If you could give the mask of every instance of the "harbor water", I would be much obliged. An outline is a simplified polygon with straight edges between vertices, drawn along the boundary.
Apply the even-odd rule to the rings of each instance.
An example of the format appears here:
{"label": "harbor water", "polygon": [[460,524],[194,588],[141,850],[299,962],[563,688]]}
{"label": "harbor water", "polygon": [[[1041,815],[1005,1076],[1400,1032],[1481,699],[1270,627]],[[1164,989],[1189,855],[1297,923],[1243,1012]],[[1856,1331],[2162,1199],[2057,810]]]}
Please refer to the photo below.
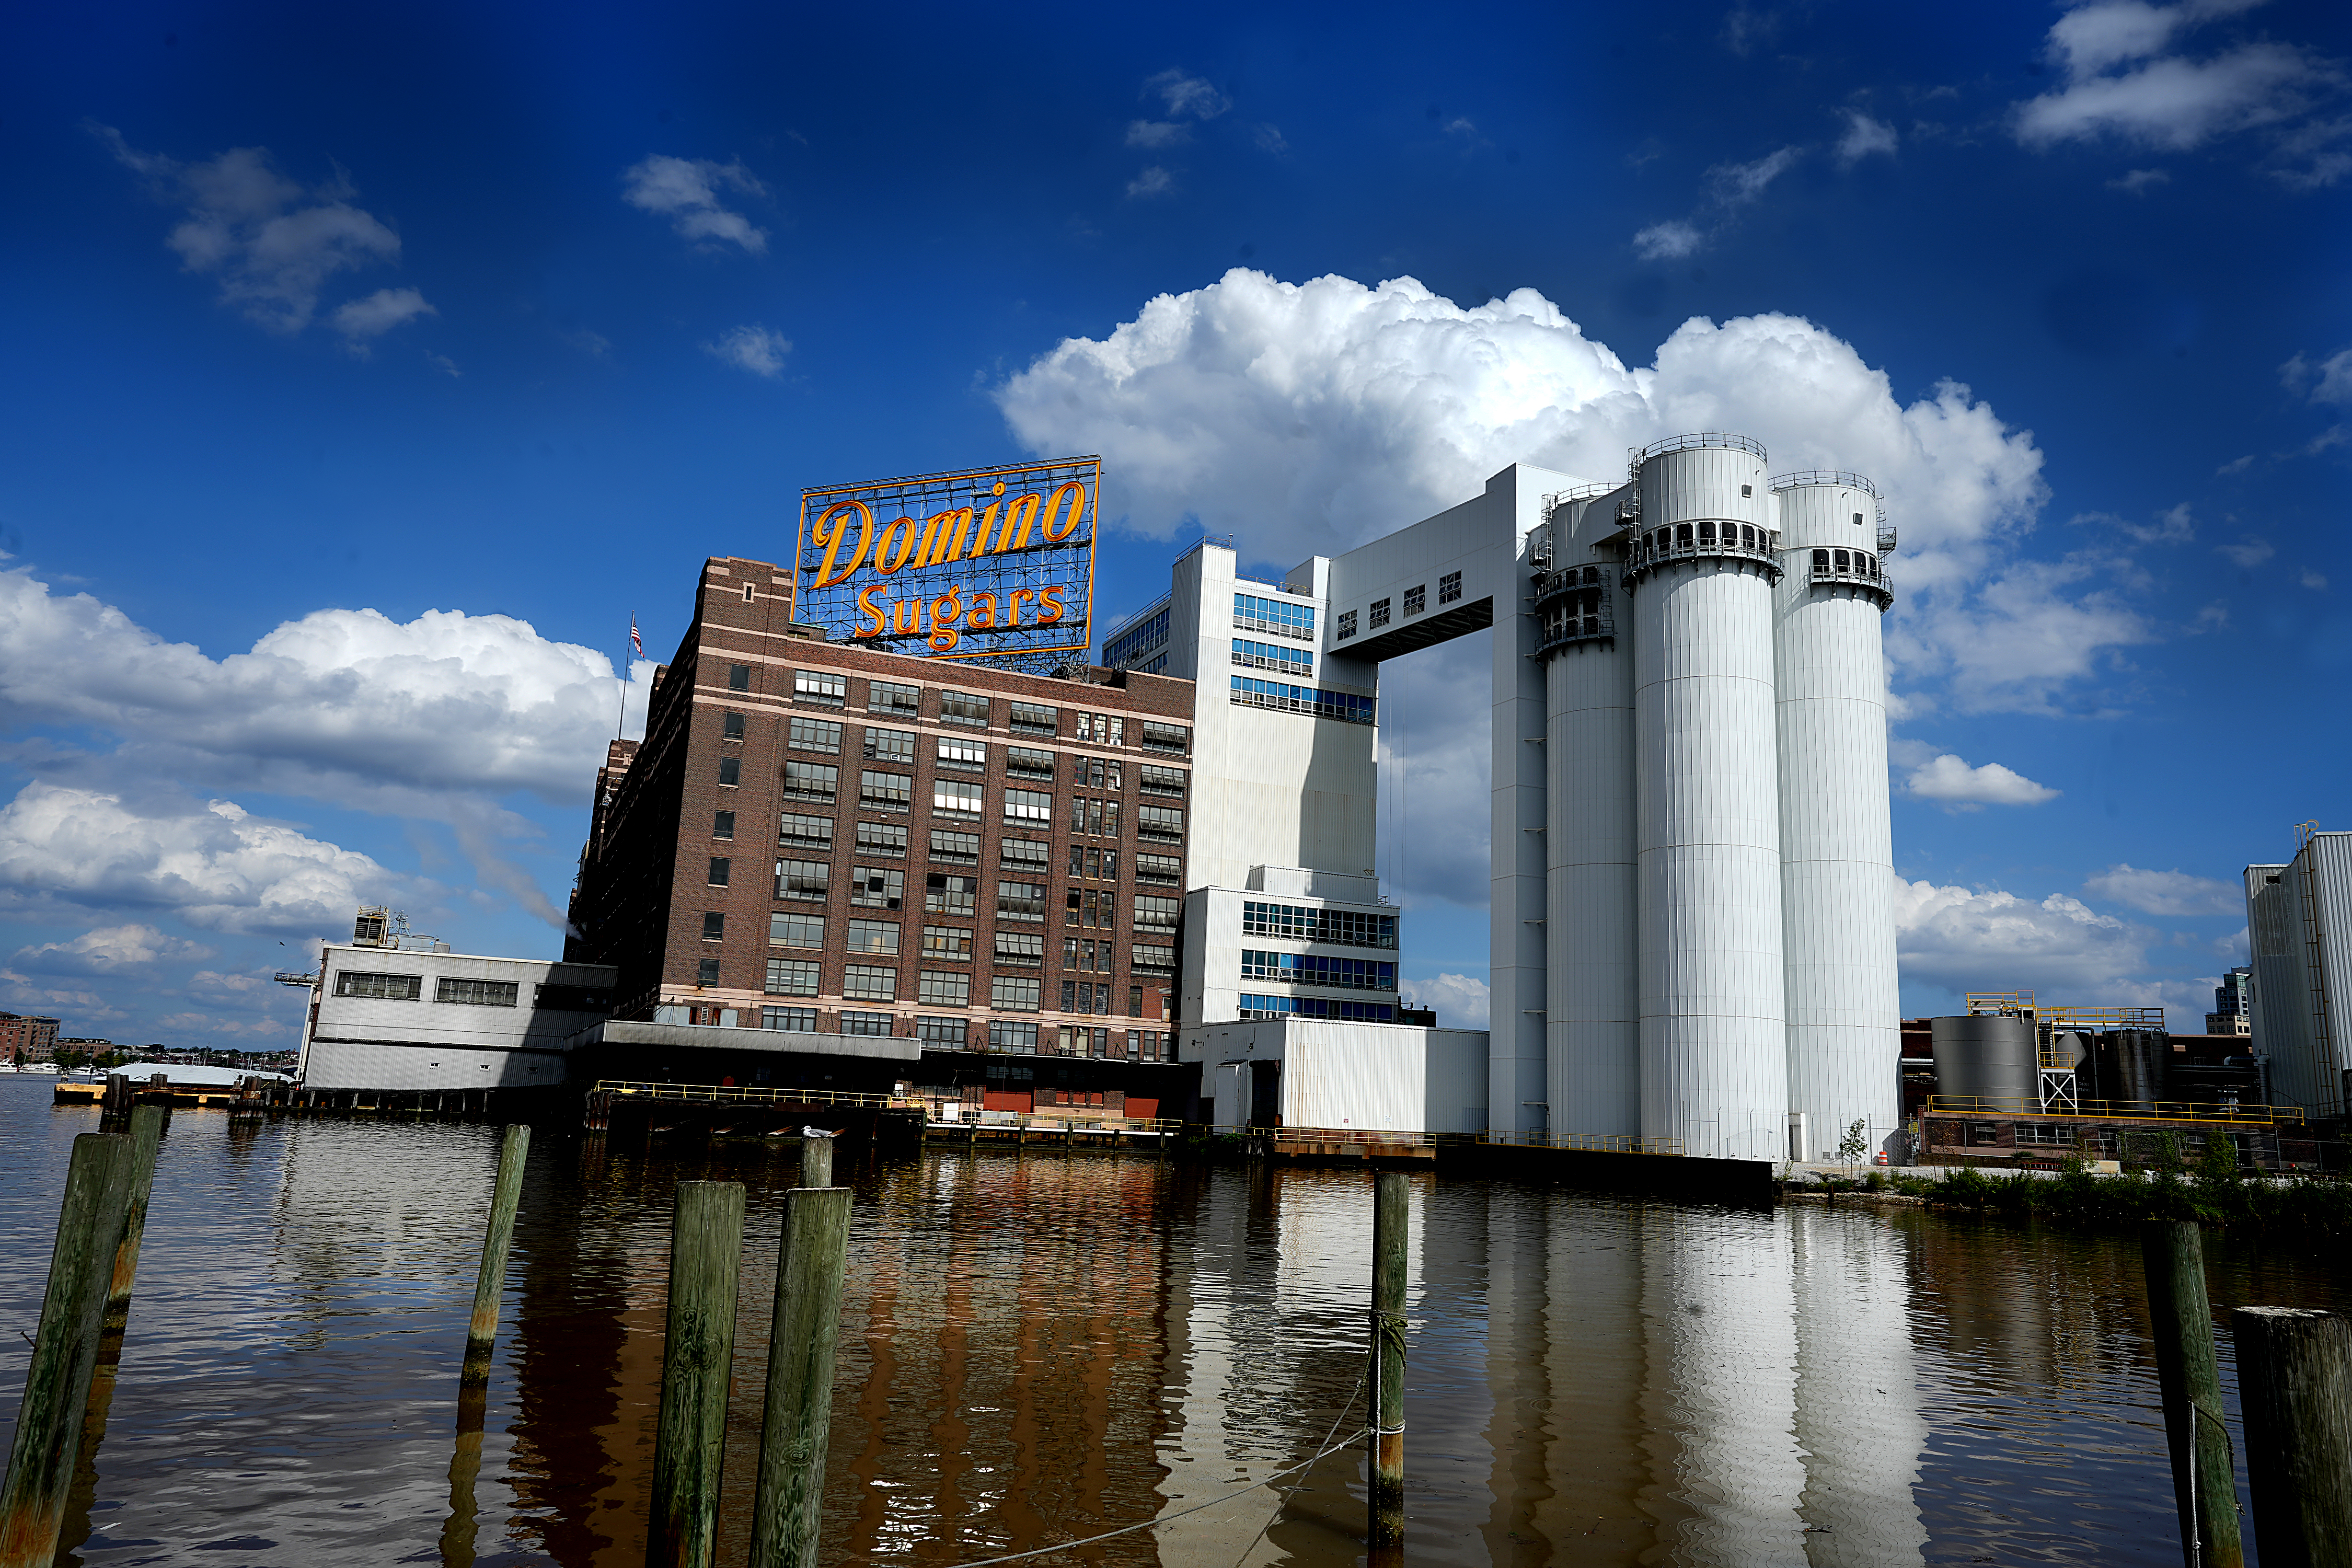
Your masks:
{"label": "harbor water", "polygon": [[[1406,1434],[1409,1562],[1455,1564],[2177,1563],[2180,1561],[2136,1241],[1899,1211],[1797,1206],[1766,1214],[1581,1195],[1535,1184],[1413,1177]],[[641,1564],[674,1190],[679,1180],[742,1181],[749,1206],[719,1562],[744,1561],[782,1193],[797,1181],[797,1147],[758,1138],[604,1142],[542,1128],[531,1151],[478,1468],[456,1467],[458,1367],[498,1143],[492,1126],[318,1120],[232,1126],[224,1111],[176,1112],[163,1145],[131,1325],[95,1464],[82,1478],[61,1563],[96,1564]],[[957,1564],[1163,1521],[1045,1563],[1340,1565],[1363,1561],[1360,1443],[1266,1488],[1246,1489],[1362,1426],[1371,1186],[1361,1172],[1192,1165],[1141,1156],[1031,1148],[840,1163],[856,1200],[828,1464],[822,1560],[829,1564]],[[52,1108],[47,1078],[0,1078],[0,1431],[14,1422],[71,1137],[98,1128],[95,1110]],[[2336,1260],[2213,1245],[2213,1302],[2340,1307],[2347,1291]]]}

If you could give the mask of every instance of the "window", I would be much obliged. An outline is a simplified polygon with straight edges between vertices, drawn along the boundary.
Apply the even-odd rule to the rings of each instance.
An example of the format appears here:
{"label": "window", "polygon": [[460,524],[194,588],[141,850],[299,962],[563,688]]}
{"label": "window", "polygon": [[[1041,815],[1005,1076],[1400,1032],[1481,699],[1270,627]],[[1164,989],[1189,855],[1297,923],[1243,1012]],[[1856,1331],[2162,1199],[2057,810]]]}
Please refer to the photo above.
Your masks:
{"label": "window", "polygon": [[1076,738],[1080,742],[1116,746],[1124,744],[1124,715],[1080,712],[1076,720]]}
{"label": "window", "polygon": [[726,712],[722,718],[722,740],[740,742],[745,737],[745,716],[740,712]]}
{"label": "window", "polygon": [[940,721],[946,723],[971,725],[985,727],[990,721],[989,700],[985,696],[954,691],[941,691]]}
{"label": "window", "polygon": [[856,847],[859,855],[902,858],[906,856],[908,843],[908,829],[905,825],[860,822],[856,826]]}
{"label": "window", "polygon": [[719,982],[719,961],[715,958],[705,958],[698,963],[697,984],[705,986],[717,985]]}
{"label": "window", "polygon": [[816,961],[772,958],[767,961],[764,990],[768,994],[814,996],[818,994],[821,965]]}
{"label": "window", "polygon": [[1055,797],[1049,793],[1008,788],[1004,793],[1003,816],[1010,821],[1032,821],[1043,824],[1051,822]]}
{"label": "window", "polygon": [[1187,775],[1182,770],[1145,764],[1139,769],[1139,787],[1142,794],[1181,796],[1186,792]]}
{"label": "window", "polygon": [[962,876],[934,872],[926,877],[925,911],[971,918],[976,917],[980,879],[975,876]]}
{"label": "window", "polygon": [[892,1033],[892,1016],[888,1014],[860,1011],[844,1011],[840,1016],[840,1033],[846,1036],[887,1037]]}
{"label": "window", "polygon": [[1370,607],[1368,625],[1372,628],[1385,626],[1390,623],[1391,600],[1384,598],[1372,602]]}
{"label": "window", "polygon": [[2062,1124],[2038,1124],[2021,1121],[2015,1124],[2016,1142],[2020,1145],[2071,1145],[2074,1142],[2070,1129]]}
{"label": "window", "polygon": [[877,761],[910,767],[914,765],[918,735],[913,731],[868,727],[864,731],[863,755],[866,760]]}
{"label": "window", "polygon": [[839,722],[794,716],[790,720],[788,729],[788,744],[791,748],[836,753],[840,747],[842,726]]}
{"label": "window", "polygon": [[835,824],[833,818],[794,814],[782,814],[779,820],[779,843],[829,852],[834,844]]}
{"label": "window", "polygon": [[872,712],[899,715],[911,719],[919,715],[919,691],[916,686],[877,680],[869,682],[868,711]]}
{"label": "window", "polygon": [[1041,750],[1013,746],[1006,748],[1004,768],[1008,777],[1051,781],[1055,773],[1054,753]]}
{"label": "window", "polygon": [[1827,571],[1830,567],[1831,560],[1828,549],[1813,549],[1812,553],[1812,567],[1817,572]]}
{"label": "window", "polygon": [[1382,991],[1396,991],[1396,966],[1394,963],[1332,956],[1245,950],[1241,952],[1240,977],[1244,980],[1262,980],[1351,989]]}
{"label": "window", "polygon": [[751,686],[751,668],[746,665],[730,665],[727,684],[729,689],[735,691],[750,691]]}
{"label": "window", "polygon": [[1441,605],[1456,601],[1462,597],[1461,572],[1454,572],[1441,576],[1439,600]]}
{"label": "window", "polygon": [[785,912],[771,912],[769,942],[772,946],[820,949],[824,946],[825,921],[823,916]]}
{"label": "window", "polygon": [[1015,701],[1010,704],[1009,728],[1013,731],[1035,734],[1056,735],[1059,730],[1057,709],[1046,706]]}
{"label": "window", "polygon": [[1152,805],[1139,805],[1136,814],[1138,833],[1140,837],[1155,839],[1181,839],[1185,816],[1181,808]]}
{"label": "window", "polygon": [[1000,842],[1000,863],[1007,867],[1025,870],[1033,869],[1042,876],[1050,863],[1050,844],[1037,841],[1007,839]]}
{"label": "window", "polygon": [[966,1039],[964,1020],[951,1017],[919,1017],[916,1021],[916,1036],[923,1045],[935,1047],[960,1048],[964,1046]]}
{"label": "window", "polygon": [[845,706],[846,678],[839,673],[805,670],[795,670],[793,693],[795,700],[837,708]]}
{"label": "window", "polygon": [[925,1005],[965,1006],[969,1005],[970,975],[964,973],[922,971],[919,982],[919,1003]]}
{"label": "window", "polygon": [[780,900],[824,900],[828,896],[831,867],[828,862],[786,859],[777,861],[775,897]]}
{"label": "window", "polygon": [[1015,931],[997,931],[994,940],[994,961],[998,966],[1041,968],[1044,963],[1045,937],[1040,933]]}
{"label": "window", "polygon": [[[1140,986],[1129,985],[1128,993],[1128,1016],[1139,1018],[1142,1016],[1142,990]],[[1136,1034],[1130,1030],[1129,1035],[1129,1056],[1136,1055]]]}
{"label": "window", "polygon": [[1137,973],[1172,973],[1174,967],[1174,950],[1172,946],[1139,944],[1130,949],[1130,969]]}
{"label": "window", "polygon": [[723,786],[736,786],[740,784],[741,763],[740,758],[730,756],[720,760],[719,770],[719,784]]}
{"label": "window", "polygon": [[1357,613],[1352,609],[1341,613],[1338,618],[1337,631],[1336,635],[1337,640],[1345,640],[1356,635],[1357,624]]}
{"label": "window", "polygon": [[929,836],[929,858],[936,863],[948,863],[977,866],[980,858],[981,839],[978,834],[933,829]]}
{"label": "window", "polygon": [[1141,728],[1142,745],[1147,750],[1181,754],[1189,751],[1189,728],[1185,726],[1145,720]]}
{"label": "window", "polygon": [[900,927],[897,922],[853,920],[848,922],[847,951],[855,954],[897,955],[899,950]]}
{"label": "window", "polygon": [[1230,677],[1231,702],[1365,724],[1375,723],[1376,699],[1349,692],[1270,681],[1237,675]]}
{"label": "window", "polygon": [[727,858],[709,858],[708,864],[708,878],[709,885],[719,887],[729,887],[731,875],[731,859]]}
{"label": "window", "polygon": [[1313,673],[1313,654],[1311,649],[1286,647],[1235,637],[1231,643],[1231,659],[1234,664],[1248,668],[1263,668],[1311,679]]}
{"label": "window", "polygon": [[1134,925],[1139,930],[1173,931],[1178,923],[1181,900],[1171,898],[1139,896],[1134,900]]}
{"label": "window", "polygon": [[987,761],[987,747],[982,741],[942,735],[937,741],[937,765],[940,769],[974,773],[984,772]]}
{"label": "window", "polygon": [[973,932],[968,928],[926,925],[923,931],[922,958],[927,963],[942,962],[969,963],[972,957]]}
{"label": "window", "polygon": [[1272,1018],[1291,1016],[1349,1021],[1390,1023],[1394,1021],[1396,1008],[1390,1004],[1347,1001],[1330,998],[1243,994],[1237,998],[1237,1015],[1244,1019]]}
{"label": "window", "polygon": [[1979,1121],[1969,1123],[1969,1141],[1972,1145],[1997,1145],[1999,1141],[1997,1127],[1992,1123]]}
{"label": "window", "polygon": [[871,770],[861,770],[859,805],[861,809],[899,812],[910,809],[914,780],[912,776]]}
{"label": "window", "polygon": [[872,868],[860,866],[852,872],[849,903],[856,906],[898,910],[903,902],[904,872],[897,868]]}
{"label": "window", "polygon": [[339,997],[399,1001],[415,1001],[420,999],[422,976],[412,974],[391,974],[342,970],[337,972],[334,994]]}
{"label": "window", "polygon": [[989,1026],[989,1044],[991,1049],[1033,1055],[1037,1049],[1038,1026],[1035,1023],[1012,1020],[991,1020]]}
{"label": "window", "polygon": [[735,813],[729,811],[719,811],[714,814],[713,837],[730,841],[735,836]]}
{"label": "window", "polygon": [[1398,946],[1398,917],[1391,915],[1245,900],[1243,907],[1243,932],[1285,939],[1393,950]]}
{"label": "window", "polygon": [[999,880],[997,887],[997,916],[998,920],[1042,923],[1045,918],[1046,889],[1044,884]]}
{"label": "window", "polygon": [[1423,613],[1425,606],[1425,584],[1407,588],[1403,595],[1403,614],[1410,616]]}
{"label": "window", "polygon": [[836,796],[839,768],[834,765],[787,761],[784,766],[782,794],[788,797],[831,803]]}
{"label": "window", "polygon": [[723,911],[706,911],[703,916],[703,925],[701,940],[707,942],[723,941],[724,919]]}
{"label": "window", "polygon": [[761,1009],[761,1027],[770,1030],[789,1030],[802,1032],[815,1032],[817,1018],[816,1011],[812,1008],[769,1006]]}
{"label": "window", "polygon": [[754,602],[755,595],[755,584],[747,582],[743,586],[743,602],[748,604]]}
{"label": "window", "polygon": [[1309,642],[1315,638],[1315,609],[1310,605],[1298,605],[1253,595],[1236,594],[1234,603],[1234,625],[1239,627]]}
{"label": "window", "polygon": [[933,789],[933,815],[970,817],[978,817],[983,810],[983,785],[977,784],[935,778]]}
{"label": "window", "polygon": [[1144,854],[1135,856],[1135,879],[1138,883],[1179,886],[1181,882],[1181,860],[1177,857]]}
{"label": "window", "polygon": [[1164,600],[1160,603],[1156,614],[1134,620],[1104,644],[1102,663],[1114,668],[1132,667],[1139,656],[1148,652],[1166,640],[1170,624],[1170,611]]}
{"label": "window", "polygon": [[895,1001],[897,975],[895,969],[869,965],[851,964],[845,967],[843,994],[845,999],[879,1002]]}
{"label": "window", "polygon": [[1038,1012],[1042,1006],[1042,982],[1036,978],[999,974],[992,978],[991,1006],[999,1011]]}

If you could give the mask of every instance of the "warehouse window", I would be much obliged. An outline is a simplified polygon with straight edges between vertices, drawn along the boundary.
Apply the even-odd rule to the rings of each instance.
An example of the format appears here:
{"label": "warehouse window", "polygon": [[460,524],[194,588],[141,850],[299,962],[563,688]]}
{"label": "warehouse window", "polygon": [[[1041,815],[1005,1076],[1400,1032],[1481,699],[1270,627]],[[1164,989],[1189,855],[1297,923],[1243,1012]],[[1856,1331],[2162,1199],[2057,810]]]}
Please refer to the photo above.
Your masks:
{"label": "warehouse window", "polygon": [[815,996],[819,991],[820,965],[816,961],[770,958],[766,966],[765,992],[772,994]]}
{"label": "warehouse window", "polygon": [[926,925],[923,930],[922,958],[927,963],[940,962],[969,963],[972,957],[973,931],[968,928]]}
{"label": "warehouse window", "polygon": [[904,871],[895,868],[877,868],[859,867],[853,871],[850,887],[850,904],[857,906],[898,910],[903,904]]}
{"label": "warehouse window", "polygon": [[730,756],[720,760],[719,771],[719,784],[723,786],[736,786],[740,784],[741,762],[740,758]]}
{"label": "warehouse window", "polygon": [[846,677],[834,672],[795,670],[793,697],[797,700],[837,708],[845,706]]}
{"label": "warehouse window", "polygon": [[745,738],[745,716],[739,712],[729,712],[722,715],[722,738],[727,741],[740,742]]}
{"label": "warehouse window", "polygon": [[985,727],[989,721],[989,700],[985,696],[948,690],[940,693],[940,719],[942,722]]}
{"label": "warehouse window", "polygon": [[1050,781],[1055,776],[1055,755],[1050,752],[1023,747],[1006,747],[1004,770],[1008,777]]}
{"label": "warehouse window", "polygon": [[1038,1026],[1035,1023],[1013,1020],[992,1020],[989,1026],[989,1045],[993,1050],[1034,1055],[1037,1048]]}
{"label": "warehouse window", "polygon": [[824,947],[825,921],[823,916],[785,912],[772,912],[770,919],[769,942],[772,946],[818,949]]}
{"label": "warehouse window", "polygon": [[1010,704],[1009,728],[1014,731],[1047,735],[1058,734],[1058,710],[1042,705],[1015,701]]}
{"label": "warehouse window", "polygon": [[1139,786],[1141,793],[1181,796],[1186,791],[1187,776],[1182,770],[1145,764],[1139,769]]}
{"label": "warehouse window", "polygon": [[997,916],[998,920],[1042,923],[1046,914],[1046,888],[1042,884],[1000,880],[997,885]]}
{"label": "warehouse window", "polygon": [[998,931],[994,939],[994,961],[1000,966],[1041,968],[1044,963],[1045,937],[1039,933],[1018,931]]}
{"label": "warehouse window", "polygon": [[719,811],[714,814],[714,825],[712,836],[717,839],[731,840],[735,836],[735,813],[729,811]]}
{"label": "warehouse window", "polygon": [[1007,789],[1004,794],[1003,814],[1006,820],[1046,823],[1052,820],[1054,799],[1050,793],[1012,789]]}
{"label": "warehouse window", "polygon": [[971,918],[976,917],[979,880],[977,877],[932,872],[927,875],[925,910],[929,912]]}
{"label": "warehouse window", "polygon": [[1042,876],[1050,863],[1050,845],[1041,841],[1007,839],[1000,842],[1000,863],[1006,867],[1023,870],[1032,870]]}
{"label": "warehouse window", "polygon": [[714,958],[708,958],[700,961],[698,969],[698,984],[707,986],[717,985],[719,982],[719,961]]}
{"label": "warehouse window", "polygon": [[1141,727],[1141,740],[1144,749],[1181,754],[1189,750],[1189,727],[1145,720]]}
{"label": "warehouse window", "polygon": [[910,809],[914,780],[913,776],[864,769],[861,773],[859,805],[861,809],[902,812]]}
{"label": "warehouse window", "polygon": [[730,885],[731,875],[731,859],[727,858],[709,858],[708,864],[708,879],[710,886],[724,887]]}
{"label": "warehouse window", "polygon": [[929,837],[929,858],[933,862],[977,866],[980,858],[981,839],[978,834],[933,829]]}
{"label": "warehouse window", "polygon": [[791,748],[828,752],[838,752],[843,727],[839,722],[798,717],[790,720],[788,731],[788,744]]}
{"label": "warehouse window", "polygon": [[1174,967],[1174,948],[1167,945],[1137,944],[1130,951],[1130,969],[1139,973],[1171,973]]}
{"label": "warehouse window", "polygon": [[781,814],[779,821],[779,843],[830,851],[834,843],[835,823],[833,818],[794,814]]}
{"label": "warehouse window", "polygon": [[904,858],[908,851],[908,829],[905,825],[861,822],[856,825],[856,849],[862,856]]}
{"label": "warehouse window", "polygon": [[747,691],[751,689],[751,667],[744,665],[730,665],[727,683],[729,689],[736,691]]}
{"label": "warehouse window", "polygon": [[1147,838],[1171,840],[1182,838],[1184,819],[1181,808],[1152,805],[1139,805],[1136,815],[1138,836]]}
{"label": "warehouse window", "polygon": [[911,767],[915,761],[917,736],[915,731],[867,727],[864,732],[863,755],[866,760],[877,761]]}
{"label": "warehouse window", "polygon": [[852,953],[896,956],[899,950],[900,928],[898,923],[852,919],[848,923],[847,951]]}
{"label": "warehouse window", "polygon": [[882,1002],[895,1001],[897,973],[895,969],[866,965],[850,964],[845,968],[843,994],[846,999]]}
{"label": "warehouse window", "polygon": [[1000,1011],[1037,1012],[1042,1008],[1042,983],[1038,978],[999,974],[992,979],[991,1005]]}
{"label": "warehouse window", "polygon": [[913,718],[919,716],[919,689],[915,686],[878,680],[869,681],[868,711],[892,714]]}
{"label": "warehouse window", "polygon": [[776,864],[775,896],[780,900],[824,900],[828,896],[831,867],[828,862],[781,859]]}
{"label": "warehouse window", "polygon": [[940,736],[937,742],[937,767],[942,770],[978,773],[984,771],[987,760],[987,749],[984,742],[956,736]]}
{"label": "warehouse window", "polygon": [[925,1046],[947,1048],[961,1048],[966,1042],[965,1021],[960,1018],[919,1016],[916,1022],[916,1037]]}
{"label": "warehouse window", "polygon": [[840,1016],[840,1034],[846,1036],[887,1037],[892,1034],[892,1017],[891,1014],[859,1011],[844,1011]]}
{"label": "warehouse window", "polygon": [[984,806],[983,786],[977,784],[935,778],[933,793],[933,814],[963,817],[978,817]]}
{"label": "warehouse window", "polygon": [[401,1001],[418,1001],[421,992],[421,976],[411,974],[388,974],[344,970],[337,972],[334,995],[339,997]]}
{"label": "warehouse window", "polygon": [[769,1006],[761,1009],[761,1027],[770,1030],[788,1030],[801,1032],[815,1032],[817,1020],[816,1011],[813,1008]]}
{"label": "warehouse window", "polygon": [[1174,930],[1178,922],[1181,901],[1171,898],[1139,896],[1134,900],[1134,925],[1140,930]]}
{"label": "warehouse window", "polygon": [[965,1006],[969,1005],[970,976],[964,973],[922,971],[919,982],[919,1002],[925,1005]]}
{"label": "warehouse window", "polygon": [[1138,854],[1135,858],[1135,879],[1139,883],[1150,883],[1161,885],[1181,885],[1181,862],[1179,857],[1145,854]]}
{"label": "warehouse window", "polygon": [[835,798],[840,769],[834,765],[787,761],[784,766],[782,792],[786,796],[807,800],[831,802]]}
{"label": "warehouse window", "polygon": [[723,940],[724,916],[721,911],[706,911],[703,916],[702,942],[719,942]]}

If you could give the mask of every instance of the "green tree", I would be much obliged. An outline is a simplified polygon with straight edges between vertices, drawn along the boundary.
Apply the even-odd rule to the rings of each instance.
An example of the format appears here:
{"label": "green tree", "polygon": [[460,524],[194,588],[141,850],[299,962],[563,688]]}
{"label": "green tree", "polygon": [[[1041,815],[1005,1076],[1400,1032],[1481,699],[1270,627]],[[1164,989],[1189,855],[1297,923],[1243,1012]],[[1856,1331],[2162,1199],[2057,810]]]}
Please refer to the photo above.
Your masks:
{"label": "green tree", "polygon": [[1838,1160],[1848,1167],[1850,1179],[1854,1168],[1862,1163],[1868,1152],[1865,1118],[1857,1118],[1848,1125],[1836,1152]]}
{"label": "green tree", "polygon": [[2215,1131],[2207,1134],[2197,1169],[2198,1181],[2201,1185],[2224,1186],[2235,1184],[2239,1178],[2238,1151],[2235,1137],[2229,1132]]}

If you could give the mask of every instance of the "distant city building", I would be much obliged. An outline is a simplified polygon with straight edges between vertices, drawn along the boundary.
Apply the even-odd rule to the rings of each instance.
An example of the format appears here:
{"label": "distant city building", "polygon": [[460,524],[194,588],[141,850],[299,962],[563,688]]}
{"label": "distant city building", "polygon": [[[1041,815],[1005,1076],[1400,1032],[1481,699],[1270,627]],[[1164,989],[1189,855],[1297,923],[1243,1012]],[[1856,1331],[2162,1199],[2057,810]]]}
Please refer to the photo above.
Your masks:
{"label": "distant city building", "polygon": [[2236,966],[2230,971],[2215,992],[2215,1010],[2206,1016],[2206,1030],[2209,1035],[2252,1036],[2252,970],[2250,966]]}
{"label": "distant city building", "polygon": [[15,1059],[20,1057],[26,1061],[46,1061],[51,1059],[58,1043],[59,1019],[54,1017],[20,1016],[9,1013],[0,1013],[0,1058]]}
{"label": "distant city building", "polygon": [[2251,945],[2251,1033],[2254,1053],[2266,1058],[2272,1092],[2281,1102],[2301,1106],[2311,1117],[2334,1119],[2345,1115],[2347,1070],[2352,1068],[2352,1022],[2343,1012],[2352,994],[2352,833],[2307,831],[2293,861],[2247,867],[2243,874]]}

